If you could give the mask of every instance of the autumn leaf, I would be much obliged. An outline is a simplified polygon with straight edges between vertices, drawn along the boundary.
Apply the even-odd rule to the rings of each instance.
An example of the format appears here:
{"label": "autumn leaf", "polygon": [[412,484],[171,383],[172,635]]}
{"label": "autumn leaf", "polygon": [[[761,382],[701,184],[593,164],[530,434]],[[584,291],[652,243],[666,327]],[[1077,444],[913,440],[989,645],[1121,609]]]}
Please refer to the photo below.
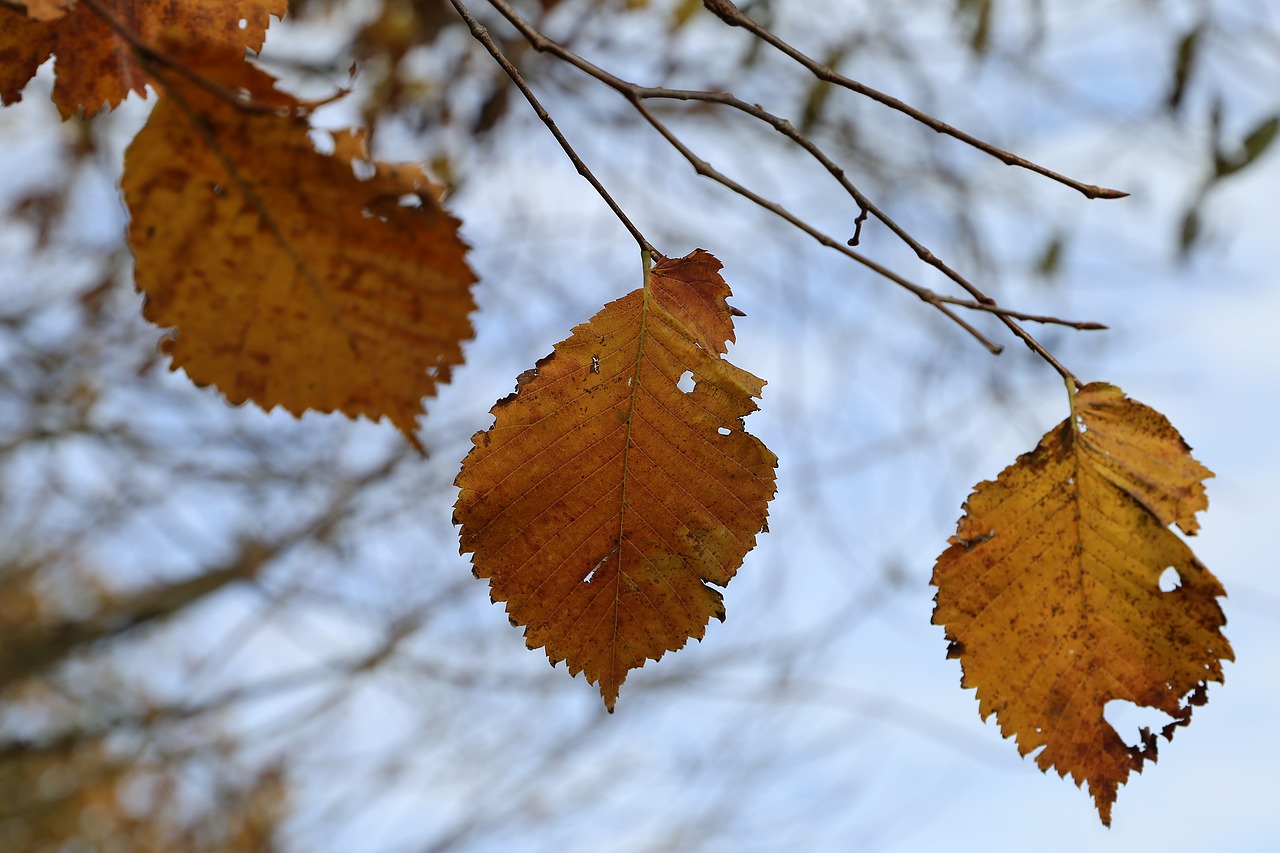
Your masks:
{"label": "autumn leaf", "polygon": [[165,94],[127,152],[122,184],[131,216],[129,240],[136,258],[135,281],[146,297],[145,317],[176,332],[167,345],[174,369],[183,368],[197,385],[215,384],[233,404],[251,400],[266,409],[279,405],[296,415],[308,410],[388,418],[412,440],[421,404],[462,360],[461,343],[471,336],[472,282],[457,221],[439,206],[440,189],[417,166],[369,162],[360,133],[331,133],[332,156],[319,153],[310,141],[308,122],[297,101],[273,88],[273,78],[233,55],[220,62],[202,53],[183,61],[231,92],[243,90],[252,102],[230,102],[176,74],[163,76]]}
{"label": "autumn leaf", "polygon": [[8,5],[0,4],[0,105],[9,105],[21,99],[23,89],[36,73],[39,67],[53,52],[55,40],[54,35],[56,25],[30,18],[22,11]]}
{"label": "autumn leaf", "polygon": [[[565,660],[572,675],[584,672],[611,712],[628,671],[703,636],[710,618],[725,618],[721,594],[708,584],[727,585],[765,525],[768,502],[774,494],[775,455],[742,427],[765,383],[720,357],[733,336],[729,289],[719,274],[720,262],[700,249],[685,258],[657,263],[643,288],[609,304],[519,379],[516,392],[494,405],[495,424],[477,435],[456,482],[461,491],[455,510],[463,553],[472,552],[475,576],[489,579],[493,601],[505,601],[512,623],[524,626],[528,648],[544,648],[552,664]],[[684,373],[692,374],[693,390],[682,391],[679,384]]]}
{"label": "autumn leaf", "polygon": [[131,92],[143,93],[151,78],[134,49],[94,6],[98,6],[112,20],[126,28],[143,44],[155,47],[162,37],[170,42],[176,38],[243,55],[244,50],[261,48],[271,16],[284,17],[288,0],[169,0],[163,3],[142,3],[137,0],[99,0],[95,3],[79,2],[64,15],[56,16],[57,7],[70,5],[59,0],[41,0],[27,3],[29,17],[11,5],[0,5],[0,99],[5,105],[19,100],[22,90],[42,63],[56,54],[53,98],[65,120],[80,109],[90,118],[104,107],[115,107]]}
{"label": "autumn leaf", "polygon": [[[950,656],[961,659],[964,687],[976,689],[983,719],[994,713],[1004,736],[1015,736],[1020,754],[1038,751],[1037,766],[1070,775],[1077,785],[1087,782],[1103,823],[1109,825],[1118,786],[1157,754],[1156,736],[1144,729],[1139,746],[1129,747],[1103,718],[1106,704],[1116,699],[1158,709],[1175,719],[1160,732],[1171,741],[1174,729],[1189,722],[1193,706],[1205,702],[1207,683],[1223,681],[1222,661],[1233,659],[1231,647],[1219,629],[1226,623],[1217,599],[1225,590],[1168,525],[1195,532],[1195,512],[1208,508],[1202,480],[1213,475],[1190,456],[1189,447],[1163,416],[1109,385],[1095,382],[1072,396],[1072,416],[1045,435],[1038,446],[994,480],[977,485],[949,548],[939,557],[932,579],[938,589],[933,622],[945,627]],[[1162,592],[1159,580],[1169,567],[1179,575],[1178,588]]]}

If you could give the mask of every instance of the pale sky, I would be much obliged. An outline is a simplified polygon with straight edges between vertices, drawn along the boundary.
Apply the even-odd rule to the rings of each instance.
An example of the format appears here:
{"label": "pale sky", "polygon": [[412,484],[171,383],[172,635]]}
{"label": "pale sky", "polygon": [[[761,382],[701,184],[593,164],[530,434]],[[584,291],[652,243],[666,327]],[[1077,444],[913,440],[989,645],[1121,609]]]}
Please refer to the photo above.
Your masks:
{"label": "pale sky", "polygon": [[[707,192],[665,198],[666,209],[639,209],[638,221],[690,222],[682,252],[702,244],[723,259],[742,317],[730,359],[768,379],[761,410],[746,421],[782,458],[770,529],[726,593],[730,619],[710,627],[707,639],[638,672],[624,689],[613,726],[643,788],[622,782],[583,810],[563,850],[660,850],[663,799],[697,797],[699,786],[727,779],[683,778],[679,742],[732,766],[708,744],[778,740],[754,821],[777,824],[768,835],[729,830],[701,850],[774,850],[790,816],[803,814],[811,851],[1116,851],[1269,850],[1280,835],[1280,801],[1274,771],[1280,757],[1268,710],[1280,704],[1280,594],[1268,539],[1280,470],[1275,424],[1280,421],[1280,286],[1274,260],[1280,156],[1274,155],[1222,188],[1208,209],[1214,245],[1185,271],[1147,260],[1167,258],[1169,213],[1182,199],[1165,178],[1186,162],[1139,134],[1110,162],[1097,156],[1097,141],[1115,132],[1085,125],[1033,143],[1031,155],[1070,173],[1134,189],[1134,199],[1092,204],[1050,185],[1025,181],[1027,193],[1045,192],[1077,229],[1072,260],[1053,291],[1012,283],[1014,305],[1111,323],[1104,339],[1068,332],[1058,352],[1085,380],[1107,380],[1166,415],[1217,477],[1208,483],[1210,506],[1192,548],[1228,589],[1226,633],[1239,659],[1154,764],[1120,790],[1110,831],[1100,826],[1089,795],[1038,769],[978,716],[978,706],[930,619],[932,591],[925,582],[973,484],[993,477],[1067,413],[1057,376],[1039,367],[1020,371],[1017,416],[959,410],[953,442],[924,447],[899,467],[893,458],[815,487],[805,465],[869,445],[905,407],[942,412],[981,386],[977,371],[917,402],[897,371],[943,335],[966,368],[985,356],[922,306],[889,314],[907,302],[811,243],[778,236],[774,222],[699,206]],[[634,249],[587,187],[548,144],[533,139],[522,157],[495,163],[456,200],[482,283],[477,335],[463,367],[429,410],[450,413],[429,466],[448,484],[470,431],[488,425],[487,406],[511,389],[515,375],[604,303],[640,284]],[[750,732],[750,711],[720,701],[716,681],[689,695],[638,689],[753,634],[755,625],[802,627],[875,578],[862,577],[888,555],[902,562],[907,584],[832,650],[824,684],[796,687],[790,728]],[[501,763],[431,769],[458,786],[403,790],[348,823],[301,836],[305,849],[345,851],[374,837],[394,851],[432,819],[466,807],[464,792],[500,784]],[[0,171],[0,197],[40,178],[41,154],[33,124],[13,126],[14,111],[0,114],[4,151],[25,167]],[[505,726],[528,725],[539,733],[566,722],[529,720],[526,708],[466,706],[460,719],[501,742]],[[558,668],[562,700],[533,706],[592,721],[601,712],[592,688]],[[519,245],[487,246],[506,230],[485,217],[513,197],[538,215]],[[86,192],[99,211],[78,224],[106,243],[122,221],[108,188],[90,184]],[[556,298],[526,305],[516,273],[532,262],[566,284]],[[375,744],[403,711],[370,699],[349,733]],[[510,629],[510,667],[542,677],[547,663]],[[315,628],[319,646],[357,647],[351,627],[338,623]],[[303,661],[313,652],[283,630],[262,647]],[[444,502],[424,499],[424,529],[448,528]],[[505,616],[480,608],[476,634],[503,636]],[[830,751],[853,766],[829,767],[820,753],[827,736],[851,739]],[[565,765],[574,783],[593,786],[590,760]],[[1114,85],[1085,63],[1079,85]],[[506,841],[476,848],[538,850],[535,842]],[[1009,241],[1023,239],[1015,211],[1009,213]],[[972,106],[998,122],[1001,103]],[[1009,361],[1025,356],[1007,339]],[[599,238],[604,249],[573,247]],[[573,805],[547,798],[571,817]]]}

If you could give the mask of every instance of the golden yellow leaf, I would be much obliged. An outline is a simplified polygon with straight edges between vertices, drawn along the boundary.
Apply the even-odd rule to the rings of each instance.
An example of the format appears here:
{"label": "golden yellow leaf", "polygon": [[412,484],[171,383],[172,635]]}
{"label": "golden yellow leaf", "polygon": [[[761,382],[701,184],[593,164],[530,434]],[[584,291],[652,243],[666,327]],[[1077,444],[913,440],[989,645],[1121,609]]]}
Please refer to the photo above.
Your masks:
{"label": "golden yellow leaf", "polygon": [[[56,20],[36,20],[11,7],[0,5],[0,99],[6,104],[19,100],[21,91],[40,65],[52,55],[56,55],[53,97],[64,119],[83,109],[85,116],[93,116],[104,107],[116,107],[132,90],[142,94],[151,78],[132,47],[100,14],[87,3],[80,2]],[[171,41],[177,36],[189,43],[240,53],[261,48],[270,16],[283,17],[288,6],[287,0],[169,0],[163,3],[141,3],[136,0],[98,0],[108,16],[124,26],[145,45],[156,47],[162,36]],[[41,0],[41,9],[61,5],[57,0]]]}
{"label": "golden yellow leaf", "polygon": [[1214,475],[1190,455],[1190,449],[1170,423],[1158,412],[1128,400],[1120,389],[1104,383],[1094,383],[1079,391],[1075,398],[1075,409],[1082,430],[1077,433],[1081,451],[1089,456],[1098,472],[1141,503],[1165,525],[1175,524],[1187,534],[1194,535],[1199,526],[1194,514],[1208,508],[1203,480]]}
{"label": "golden yellow leaf", "polygon": [[[562,660],[597,686],[611,711],[628,671],[702,636],[711,617],[724,618],[722,594],[707,584],[726,585],[765,526],[777,457],[742,427],[765,383],[719,356],[733,337],[729,290],[719,274],[720,262],[700,249],[683,259],[661,261],[647,278],[645,287],[609,304],[519,379],[516,392],[494,405],[495,424],[477,435],[456,482],[462,490],[455,509],[463,553],[472,552],[475,576],[490,579],[493,601],[505,601],[512,623],[525,626],[528,648],[542,647],[553,664]],[[688,393],[678,386],[685,371],[696,383]]]}
{"label": "golden yellow leaf", "polygon": [[[968,500],[956,534],[936,564],[932,583],[938,588],[933,622],[945,627],[950,656],[962,661],[964,687],[976,689],[982,718],[995,714],[1003,735],[1015,737],[1021,755],[1038,750],[1037,765],[1088,784],[1103,823],[1109,825],[1118,787],[1156,755],[1156,736],[1144,729],[1139,746],[1129,747],[1104,719],[1105,704],[1116,699],[1158,709],[1175,719],[1160,732],[1168,739],[1191,718],[1192,706],[1205,702],[1207,683],[1223,680],[1222,662],[1234,656],[1220,629],[1226,621],[1216,600],[1225,590],[1167,524],[1195,530],[1194,512],[1207,507],[1201,480],[1212,474],[1191,458],[1186,443],[1161,414],[1127,397],[1116,387],[1096,382],[1072,395],[1072,416],[1045,435],[1038,447],[1001,473],[996,481],[980,483]],[[1175,569],[1181,585],[1162,592],[1159,579],[1167,568]]]}
{"label": "golden yellow leaf", "polygon": [[137,287],[146,295],[145,316],[155,324],[176,329],[168,347],[174,368],[183,368],[197,385],[215,384],[233,404],[251,400],[267,410],[278,404],[296,415],[308,410],[388,418],[411,439],[422,403],[462,360],[461,343],[471,336],[472,282],[456,220],[439,206],[439,190],[417,166],[368,163],[361,135],[348,132],[332,134],[333,156],[318,153],[308,136],[309,126],[296,101],[273,88],[272,77],[233,56],[220,64],[208,58],[187,57],[185,61],[230,91],[245,90],[254,104],[233,104],[176,74],[163,77],[165,94],[127,152],[122,184],[132,217],[128,237],[135,255]]}

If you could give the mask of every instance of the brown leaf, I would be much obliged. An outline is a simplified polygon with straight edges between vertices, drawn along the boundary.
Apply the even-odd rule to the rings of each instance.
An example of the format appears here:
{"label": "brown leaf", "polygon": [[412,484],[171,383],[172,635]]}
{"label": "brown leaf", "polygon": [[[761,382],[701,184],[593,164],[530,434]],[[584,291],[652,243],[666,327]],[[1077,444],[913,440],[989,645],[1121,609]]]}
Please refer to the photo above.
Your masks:
{"label": "brown leaf", "polygon": [[[417,166],[369,163],[360,134],[334,133],[334,155],[319,154],[308,137],[309,126],[296,101],[273,88],[272,77],[233,56],[220,63],[191,56],[186,61],[230,91],[246,90],[256,106],[253,110],[231,103],[176,75],[164,77],[165,95],[127,152],[123,187],[132,218],[128,236],[136,258],[136,283],[147,298],[144,314],[152,323],[177,329],[168,352],[198,385],[215,384],[234,404],[251,400],[267,410],[278,404],[296,415],[308,410],[389,418],[411,439],[422,403],[462,360],[461,343],[471,336],[472,282],[456,220],[438,205],[439,190]],[[263,111],[264,104],[283,105],[283,112]]]}
{"label": "brown leaf", "polygon": [[[1165,418],[1109,385],[1095,383],[1073,395],[1072,417],[1057,426],[995,481],[980,483],[969,499],[952,544],[939,558],[932,579],[938,590],[933,622],[945,627],[951,656],[962,660],[964,687],[976,689],[983,719],[994,713],[1005,736],[1015,736],[1021,755],[1040,750],[1035,762],[1088,785],[1104,824],[1109,824],[1118,786],[1156,754],[1155,737],[1145,732],[1140,746],[1128,747],[1104,719],[1104,708],[1113,698],[1159,709],[1175,719],[1161,733],[1169,740],[1177,727],[1189,723],[1193,705],[1204,703],[1206,683],[1223,681],[1222,661],[1234,659],[1231,647],[1219,629],[1226,623],[1216,599],[1226,593],[1217,580],[1166,525],[1175,521],[1186,529],[1195,529],[1194,512],[1207,506],[1201,479],[1212,474],[1189,456],[1189,449]],[[1167,567],[1177,571],[1181,586],[1165,593],[1158,584]]]}
{"label": "brown leaf", "polygon": [[[145,85],[152,80],[132,47],[88,3],[80,2],[56,20],[36,20],[9,6],[0,6],[0,98],[6,104],[15,102],[41,63],[56,54],[54,100],[65,120],[82,107],[86,116],[93,116],[104,107],[116,107],[131,91],[145,94]],[[137,0],[100,0],[100,4],[115,21],[128,28],[144,44],[154,47],[164,37],[240,53],[261,48],[270,16],[283,17],[288,6],[287,0],[170,0],[164,3],[142,3]],[[43,8],[62,4],[41,0]]]}
{"label": "brown leaf", "polygon": [[[520,379],[516,392],[494,406],[495,425],[477,435],[456,482],[462,490],[454,511],[464,553],[473,552],[474,574],[490,580],[493,600],[505,602],[513,623],[525,626],[528,647],[543,647],[553,664],[562,660],[597,686],[611,711],[628,671],[702,636],[711,617],[724,619],[722,596],[710,584],[727,585],[764,526],[774,489],[775,455],[742,427],[765,383],[720,357],[733,334],[728,292],[715,258],[700,249],[684,259],[661,261],[643,287],[608,305]],[[697,383],[688,394],[677,385],[687,370]]]}
{"label": "brown leaf", "polygon": [[21,100],[23,89],[37,71],[40,65],[52,54],[55,41],[53,36],[55,25],[27,17],[22,11],[7,5],[0,5],[0,105],[8,105]]}

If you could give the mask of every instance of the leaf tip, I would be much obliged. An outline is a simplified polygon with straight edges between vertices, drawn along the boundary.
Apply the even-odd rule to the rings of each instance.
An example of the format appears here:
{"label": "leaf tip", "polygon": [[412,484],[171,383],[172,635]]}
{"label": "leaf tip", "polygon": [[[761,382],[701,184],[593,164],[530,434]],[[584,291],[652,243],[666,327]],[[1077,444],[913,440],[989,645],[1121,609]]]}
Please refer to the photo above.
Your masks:
{"label": "leaf tip", "polygon": [[620,682],[616,684],[606,684],[606,680],[602,679],[600,683],[600,691],[604,706],[608,714],[613,715],[616,709],[616,704],[619,694]]}

